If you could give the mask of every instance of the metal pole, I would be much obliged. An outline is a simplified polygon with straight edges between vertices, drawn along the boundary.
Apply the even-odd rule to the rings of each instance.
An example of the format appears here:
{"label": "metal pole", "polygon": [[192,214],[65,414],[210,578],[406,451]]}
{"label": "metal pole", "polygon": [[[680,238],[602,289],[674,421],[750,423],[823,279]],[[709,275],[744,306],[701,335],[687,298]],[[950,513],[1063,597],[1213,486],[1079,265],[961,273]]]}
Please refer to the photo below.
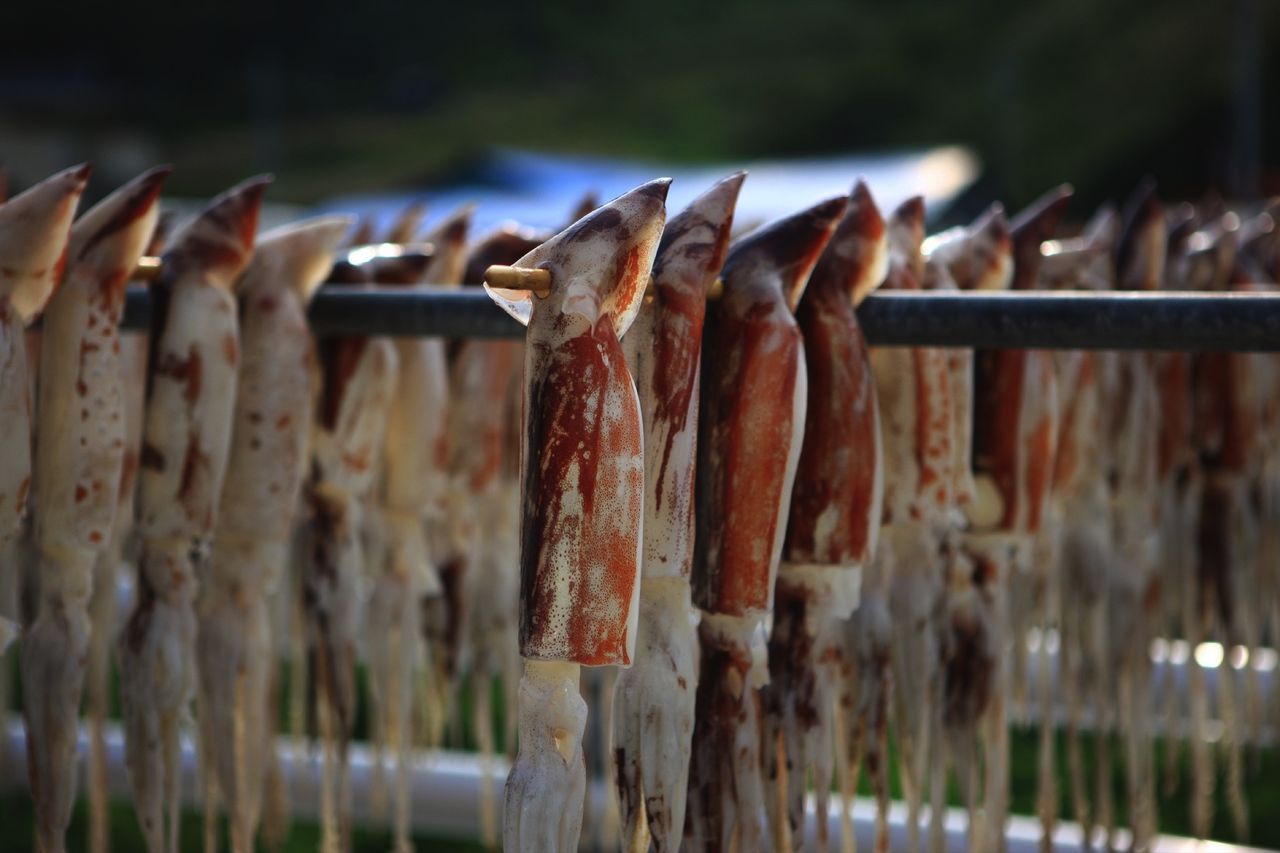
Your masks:
{"label": "metal pole", "polygon": [[[1280,293],[1115,293],[1026,291],[1015,293],[875,293],[865,300],[858,313],[868,341],[873,345],[999,348],[1219,351],[1280,351]],[[491,302],[480,288],[334,288],[321,288],[311,306],[310,319],[316,334],[519,338],[524,330]],[[129,289],[124,325],[129,328],[146,328],[149,298],[143,288]]]}

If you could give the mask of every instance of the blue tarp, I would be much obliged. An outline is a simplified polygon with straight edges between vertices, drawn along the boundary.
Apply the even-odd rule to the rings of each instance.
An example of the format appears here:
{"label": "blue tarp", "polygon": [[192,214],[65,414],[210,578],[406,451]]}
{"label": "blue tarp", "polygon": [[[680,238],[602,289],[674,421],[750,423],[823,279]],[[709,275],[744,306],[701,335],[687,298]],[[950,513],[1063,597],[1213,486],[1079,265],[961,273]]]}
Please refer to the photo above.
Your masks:
{"label": "blue tarp", "polygon": [[865,179],[882,208],[888,210],[911,195],[923,194],[929,207],[942,207],[978,177],[978,160],[964,148],[942,147],[917,151],[807,159],[746,162],[691,166],[538,153],[498,148],[457,181],[405,192],[340,196],[322,205],[323,209],[371,216],[384,227],[411,202],[424,201],[429,205],[429,220],[439,219],[463,204],[476,204],[474,233],[481,234],[510,219],[541,229],[564,226],[571,211],[589,190],[605,201],[651,179],[665,175],[674,179],[668,202],[669,210],[679,210],[719,178],[741,168],[749,172],[737,209],[738,226],[750,226],[793,212],[827,197],[847,193],[857,177]]}

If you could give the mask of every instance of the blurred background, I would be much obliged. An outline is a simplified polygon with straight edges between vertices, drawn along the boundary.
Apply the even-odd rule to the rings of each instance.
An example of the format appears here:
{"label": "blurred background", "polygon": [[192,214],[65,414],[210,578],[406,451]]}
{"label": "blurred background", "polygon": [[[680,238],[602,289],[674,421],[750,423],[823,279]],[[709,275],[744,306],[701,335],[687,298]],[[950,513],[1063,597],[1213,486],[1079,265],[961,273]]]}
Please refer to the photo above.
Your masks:
{"label": "blurred background", "polygon": [[454,192],[484,201],[484,191],[529,197],[542,191],[525,167],[587,163],[595,168],[572,189],[613,192],[609,167],[619,165],[643,175],[802,158],[832,166],[832,191],[848,190],[851,159],[944,151],[944,160],[910,160],[898,180],[932,169],[935,221],[964,218],[995,197],[1015,209],[1059,181],[1075,184],[1079,219],[1101,201],[1123,195],[1142,175],[1154,175],[1167,198],[1280,194],[1280,68],[1269,49],[1280,34],[1280,4],[1258,0],[1039,0],[773,3],[601,2],[532,3],[274,2],[163,3],[135,2],[91,4],[12,3],[5,11],[6,46],[0,53],[0,157],[17,189],[73,161],[93,160],[98,193],[158,161],[176,165],[169,193],[203,198],[255,171],[276,173],[275,203],[375,208],[383,199]]}

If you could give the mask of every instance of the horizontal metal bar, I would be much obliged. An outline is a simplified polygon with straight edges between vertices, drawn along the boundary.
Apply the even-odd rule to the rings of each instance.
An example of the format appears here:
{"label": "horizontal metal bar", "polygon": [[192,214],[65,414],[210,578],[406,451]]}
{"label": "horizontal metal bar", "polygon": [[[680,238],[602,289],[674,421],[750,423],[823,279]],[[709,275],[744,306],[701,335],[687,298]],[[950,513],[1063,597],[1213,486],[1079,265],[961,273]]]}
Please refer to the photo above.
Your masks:
{"label": "horizontal metal bar", "polygon": [[[1159,350],[1280,351],[1280,294],[1034,292],[998,293],[882,292],[869,296],[859,308],[859,319],[872,345],[1001,348]],[[316,293],[309,316],[316,334],[519,338],[524,329],[494,305],[480,288],[325,288]],[[129,289],[124,325],[129,328],[146,328],[148,304],[145,288]]]}
{"label": "horizontal metal bar", "polygon": [[990,348],[1280,351],[1280,294],[1141,292],[1088,293],[1082,292],[979,293],[876,293],[864,302],[858,314],[870,344]]}

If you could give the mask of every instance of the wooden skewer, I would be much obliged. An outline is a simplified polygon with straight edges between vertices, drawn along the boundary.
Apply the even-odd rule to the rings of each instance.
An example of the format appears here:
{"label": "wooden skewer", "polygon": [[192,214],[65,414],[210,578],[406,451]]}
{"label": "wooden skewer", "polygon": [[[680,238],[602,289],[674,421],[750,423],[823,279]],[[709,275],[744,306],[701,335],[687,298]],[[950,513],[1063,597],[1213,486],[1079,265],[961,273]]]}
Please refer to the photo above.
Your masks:
{"label": "wooden skewer", "polygon": [[133,276],[135,280],[151,281],[158,277],[161,269],[161,258],[157,256],[143,256],[139,260]]}
{"label": "wooden skewer", "polygon": [[485,271],[485,281],[490,287],[507,290],[520,290],[529,291],[540,297],[544,298],[550,294],[551,284],[551,275],[548,269],[527,269],[501,265],[492,265]]}

